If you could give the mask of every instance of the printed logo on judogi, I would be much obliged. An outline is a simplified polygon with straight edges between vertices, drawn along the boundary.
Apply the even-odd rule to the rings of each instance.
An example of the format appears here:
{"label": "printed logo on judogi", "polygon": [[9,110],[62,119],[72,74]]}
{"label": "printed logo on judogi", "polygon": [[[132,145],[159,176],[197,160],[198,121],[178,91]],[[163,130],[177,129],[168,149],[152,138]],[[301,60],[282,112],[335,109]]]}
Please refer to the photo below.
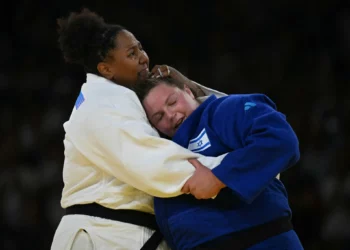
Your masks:
{"label": "printed logo on judogi", "polygon": [[256,106],[256,103],[252,102],[246,102],[244,105],[244,110],[246,111],[250,109],[251,108]]}
{"label": "printed logo on judogi", "polygon": [[196,153],[203,151],[211,146],[211,144],[208,137],[205,129],[203,129],[197,137],[189,141],[188,149]]}
{"label": "printed logo on judogi", "polygon": [[77,110],[80,106],[85,100],[84,96],[83,95],[81,91],[76,101],[75,106]]}

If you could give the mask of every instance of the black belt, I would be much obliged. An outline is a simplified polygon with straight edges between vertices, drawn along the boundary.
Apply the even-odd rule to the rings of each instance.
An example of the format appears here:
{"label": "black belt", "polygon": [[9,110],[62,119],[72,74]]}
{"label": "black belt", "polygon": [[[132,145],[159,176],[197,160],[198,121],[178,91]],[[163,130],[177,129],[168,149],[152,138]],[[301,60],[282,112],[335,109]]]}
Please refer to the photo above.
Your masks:
{"label": "black belt", "polygon": [[147,241],[141,249],[142,250],[155,250],[159,245],[163,238],[155,219],[155,216],[151,214],[139,211],[133,210],[116,210],[107,208],[102,206],[95,203],[90,204],[74,205],[66,208],[66,214],[79,214],[86,215],[108,219],[132,224],[149,228],[155,231],[151,237]]}
{"label": "black belt", "polygon": [[277,219],[254,227],[237,232],[222,236],[211,241],[205,243],[195,248],[194,250],[213,250],[217,249],[224,250],[243,250],[248,248],[252,246],[269,238],[288,231],[292,230],[293,228],[290,217],[282,217]]}

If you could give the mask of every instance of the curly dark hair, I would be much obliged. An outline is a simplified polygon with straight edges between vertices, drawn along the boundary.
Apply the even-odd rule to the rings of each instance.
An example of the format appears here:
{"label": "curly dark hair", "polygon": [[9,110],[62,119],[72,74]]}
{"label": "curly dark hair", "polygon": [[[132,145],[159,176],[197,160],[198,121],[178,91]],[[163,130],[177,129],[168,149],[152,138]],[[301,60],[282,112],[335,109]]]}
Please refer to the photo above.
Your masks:
{"label": "curly dark hair", "polygon": [[100,75],[97,69],[97,64],[100,62],[105,60],[109,52],[117,47],[115,40],[120,31],[125,30],[125,28],[119,25],[114,25],[106,23],[102,17],[88,9],[84,8],[79,13],[75,12],[71,12],[68,17],[57,18],[59,39],[58,39],[60,47],[66,62],[78,64],[83,66],[86,72]]}

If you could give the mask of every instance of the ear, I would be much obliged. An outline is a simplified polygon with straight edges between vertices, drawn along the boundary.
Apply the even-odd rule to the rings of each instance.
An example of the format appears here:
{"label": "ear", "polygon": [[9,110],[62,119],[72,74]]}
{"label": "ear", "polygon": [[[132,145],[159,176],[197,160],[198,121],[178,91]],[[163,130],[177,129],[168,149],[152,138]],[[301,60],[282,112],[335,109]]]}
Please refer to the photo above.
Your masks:
{"label": "ear", "polygon": [[98,72],[104,77],[110,80],[113,79],[113,73],[108,63],[104,62],[100,62],[99,64],[98,62],[97,68]]}
{"label": "ear", "polygon": [[190,88],[186,85],[184,85],[184,89],[186,93],[187,93],[192,97],[190,98],[195,99],[194,95]]}

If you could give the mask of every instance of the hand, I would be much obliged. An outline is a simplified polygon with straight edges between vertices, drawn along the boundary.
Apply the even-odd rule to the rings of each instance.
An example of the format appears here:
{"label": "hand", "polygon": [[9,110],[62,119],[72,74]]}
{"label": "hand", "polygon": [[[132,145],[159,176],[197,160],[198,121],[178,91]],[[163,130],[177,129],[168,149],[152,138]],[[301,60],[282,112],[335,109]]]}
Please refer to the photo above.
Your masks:
{"label": "hand", "polygon": [[151,71],[152,76],[150,76],[155,78],[164,77],[170,77],[178,81],[183,83],[189,87],[192,91],[196,97],[205,96],[205,94],[200,87],[199,87],[193,82],[176,69],[170,66],[166,65],[155,65]]}
{"label": "hand", "polygon": [[170,77],[186,84],[190,81],[189,79],[173,67],[166,65],[155,65],[151,71],[152,75],[152,77],[158,78],[161,77]]}
{"label": "hand", "polygon": [[198,199],[208,199],[213,197],[217,195],[221,189],[227,186],[219,180],[212,172],[212,171],[201,164],[198,160],[194,159],[190,159],[189,161],[196,169],[194,173],[191,178],[187,180],[181,191],[184,193],[190,193]]}

